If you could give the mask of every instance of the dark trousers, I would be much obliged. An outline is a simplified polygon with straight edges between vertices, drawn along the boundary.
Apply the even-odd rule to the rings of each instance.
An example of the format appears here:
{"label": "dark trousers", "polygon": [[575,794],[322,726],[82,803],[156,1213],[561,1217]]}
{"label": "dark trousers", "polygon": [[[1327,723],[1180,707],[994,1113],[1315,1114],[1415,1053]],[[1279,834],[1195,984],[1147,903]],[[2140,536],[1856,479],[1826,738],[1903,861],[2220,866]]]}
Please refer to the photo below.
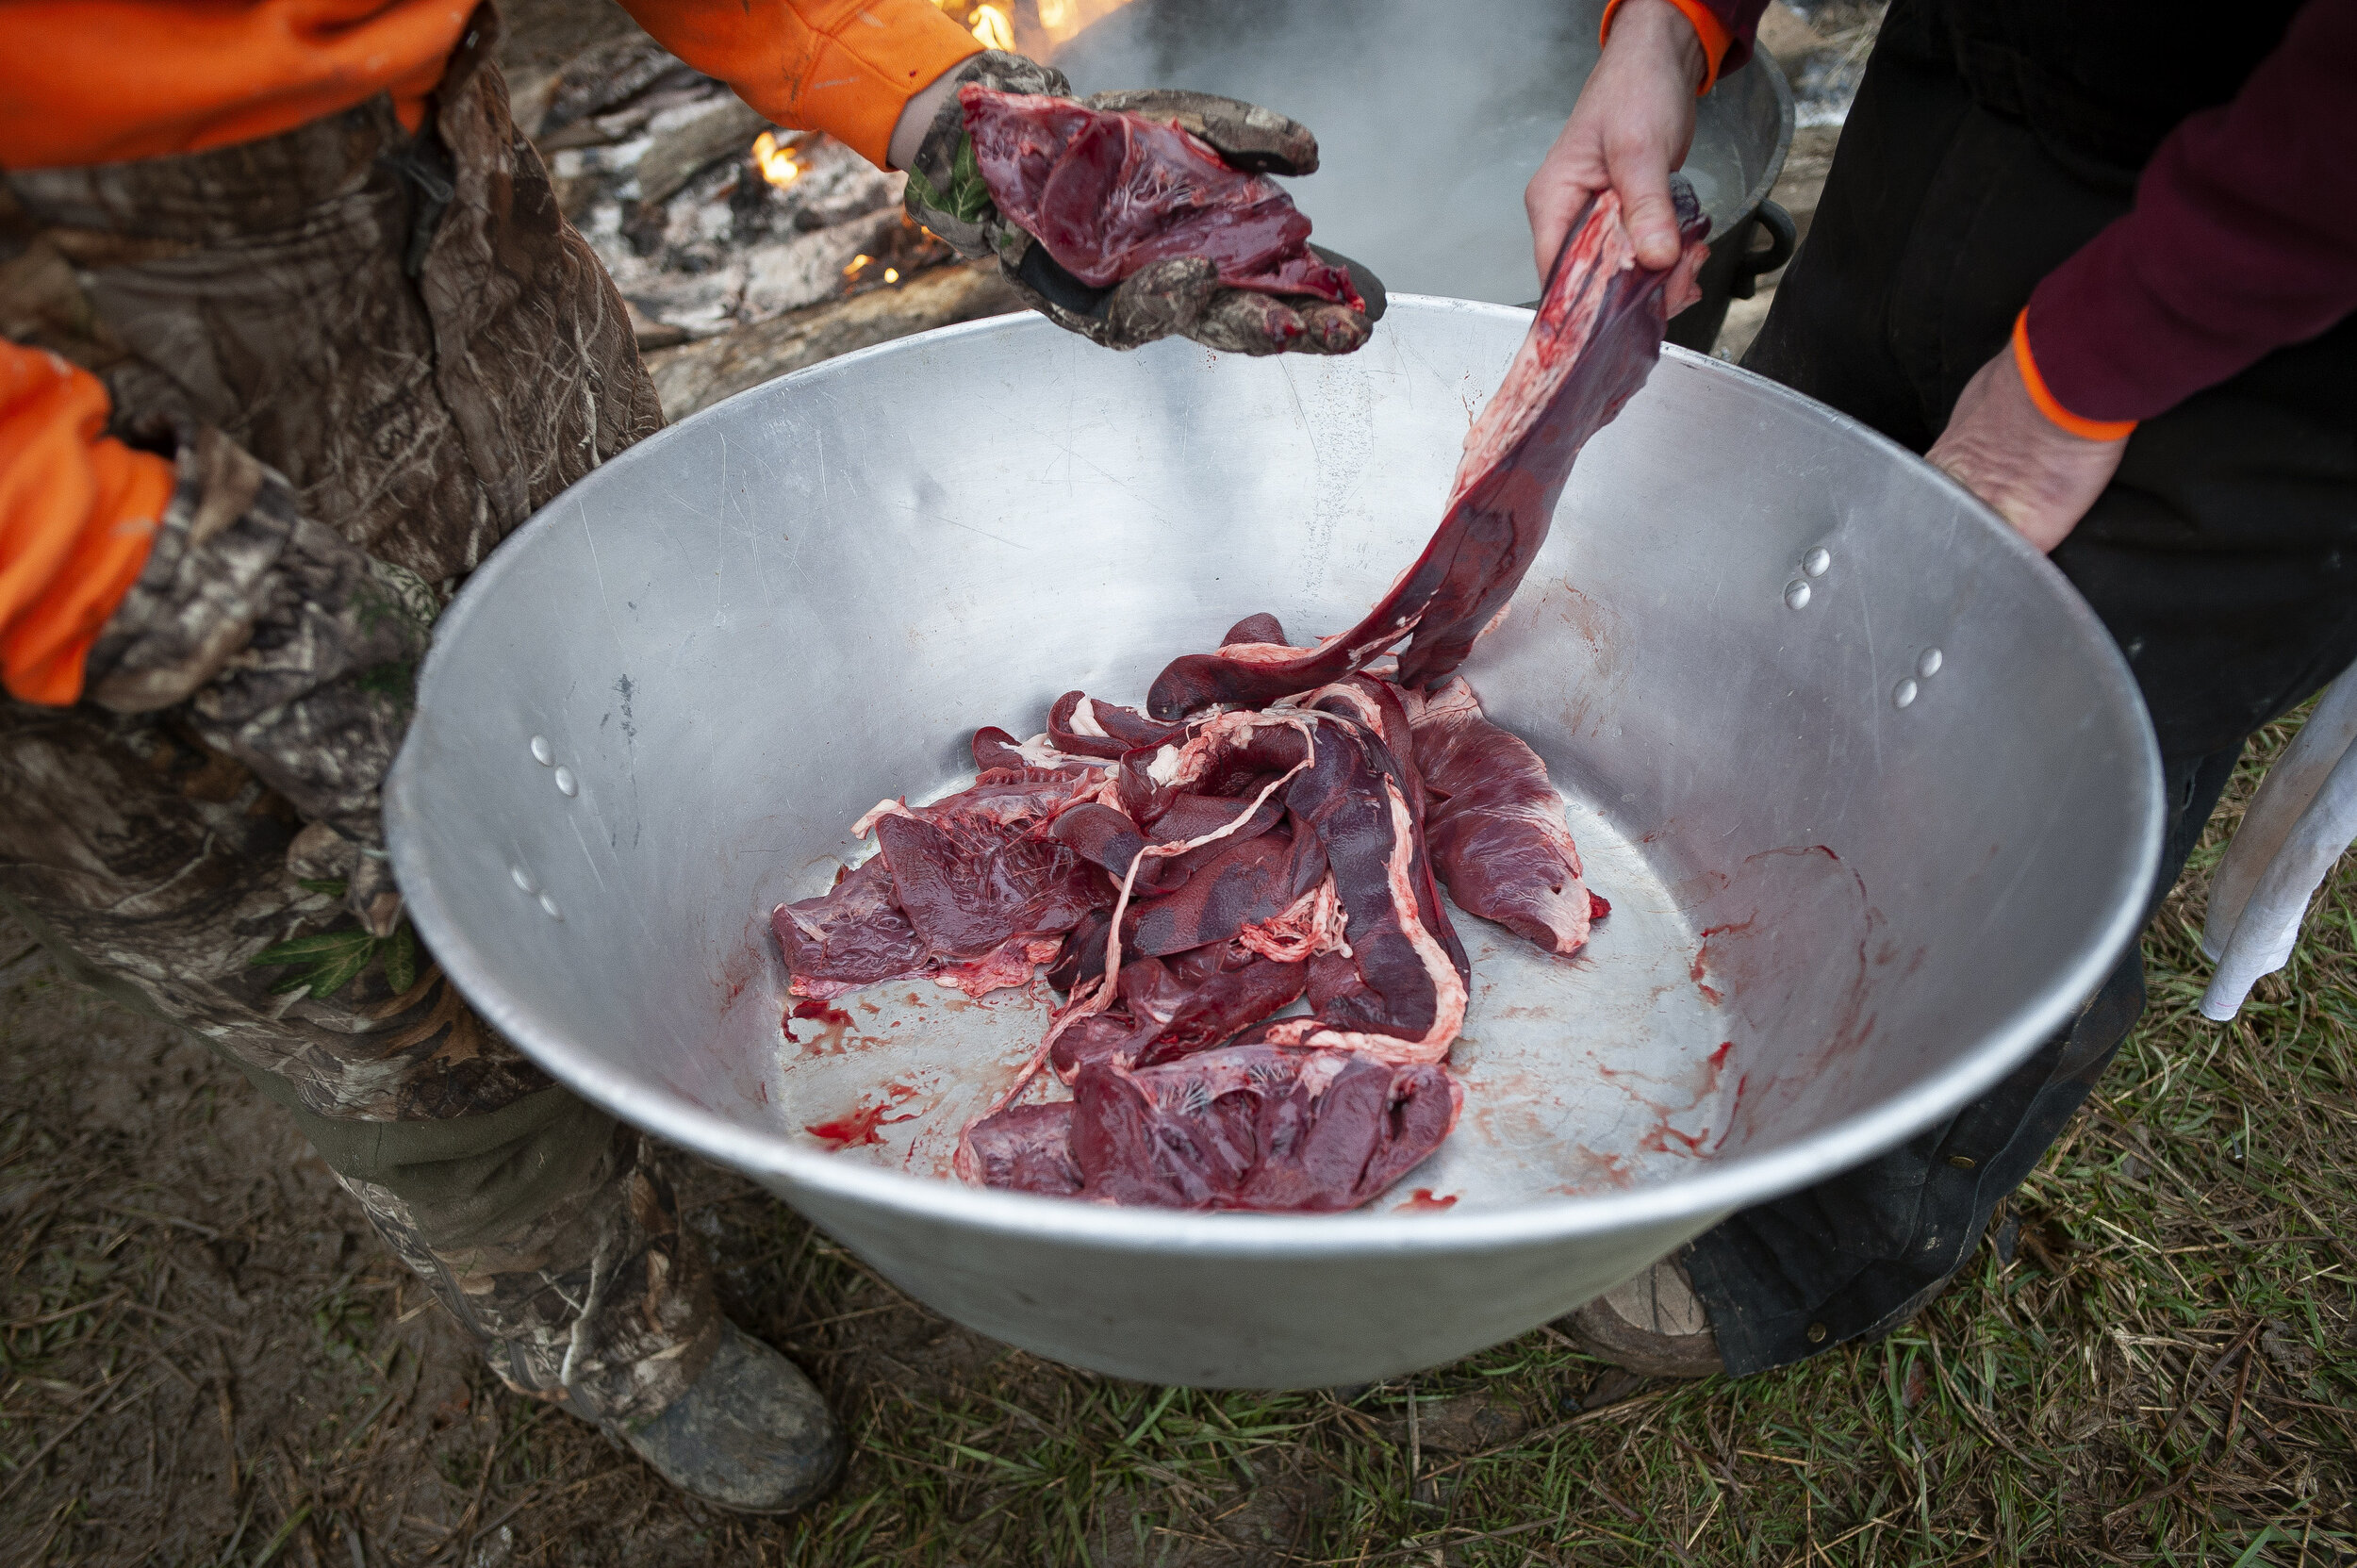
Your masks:
{"label": "dark trousers", "polygon": [[[2251,731],[2294,707],[2357,659],[2357,317],[2142,424],[2113,484],[2052,558],[2105,622],[2134,671],[2159,737],[2171,816],[2152,906],[2174,885]],[[1976,103],[1917,3],[1894,4],[1851,114],[1809,239],[1789,269],[1745,365],[1820,399],[1920,452],[1937,436],[1967,379],[2002,348],[2035,283],[2131,205],[2135,173]],[[1731,1373],[1778,1366],[1904,1321],[1971,1253],[1999,1201],[2029,1174],[2087,1095],[2144,1007],[2141,958],[2134,949],[2071,1024],[1989,1094],[1887,1154],[1805,1191],[1739,1213],[1692,1244],[1685,1258]]]}

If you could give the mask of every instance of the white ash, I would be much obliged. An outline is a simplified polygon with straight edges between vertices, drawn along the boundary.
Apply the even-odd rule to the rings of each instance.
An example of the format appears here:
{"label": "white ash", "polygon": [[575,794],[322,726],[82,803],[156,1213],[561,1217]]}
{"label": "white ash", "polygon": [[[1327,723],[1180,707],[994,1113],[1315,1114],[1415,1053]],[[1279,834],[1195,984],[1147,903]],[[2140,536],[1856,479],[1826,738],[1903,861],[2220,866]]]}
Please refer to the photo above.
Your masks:
{"label": "white ash", "polygon": [[783,188],[765,180],[749,149],[763,123],[717,82],[685,91],[663,76],[653,91],[574,121],[552,133],[548,152],[561,204],[608,269],[641,325],[642,345],[711,336],[884,283],[887,270],[900,275],[948,258],[948,250],[905,221],[899,206],[906,176],[879,170],[840,143],[817,133],[771,132],[802,172]]}

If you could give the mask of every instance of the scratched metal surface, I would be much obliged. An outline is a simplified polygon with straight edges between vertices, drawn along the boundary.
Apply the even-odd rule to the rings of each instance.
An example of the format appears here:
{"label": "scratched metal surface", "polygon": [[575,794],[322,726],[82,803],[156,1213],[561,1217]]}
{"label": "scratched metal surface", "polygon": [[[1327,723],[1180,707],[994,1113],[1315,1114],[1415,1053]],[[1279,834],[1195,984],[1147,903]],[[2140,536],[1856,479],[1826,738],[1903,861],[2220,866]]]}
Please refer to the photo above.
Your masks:
{"label": "scratched metal surface", "polygon": [[756,1175],[897,1283],[953,1317],[1032,1350],[1131,1378],[1262,1386],[1355,1382],[1431,1365],[1518,1333],[1612,1285],[1728,1211],[1838,1171],[1950,1113],[2019,1060],[2089,991],[2131,936],[2158,848],[2158,777],[2149,728],[2118,652],[2057,572],[1944,475],[1836,414],[1734,368],[1675,351],[1581,457],[1545,548],[1467,672],[1491,710],[1545,759],[1614,913],[1590,968],[1548,966],[1465,922],[1487,990],[1463,1052],[1473,1103],[1449,1152],[1408,1180],[1455,1206],[1325,1216],[1188,1215],[983,1192],[929,1175],[964,1108],[945,1101],[843,1155],[807,1132],[909,1084],[896,1115],[953,1086],[971,1102],[1030,1040],[1036,1016],[928,999],[877,1047],[811,1057],[781,1033],[784,977],[765,932],[770,907],[825,883],[854,817],[882,796],[955,781],[975,725],[1029,726],[1062,689],[1135,695],[1167,658],[1260,609],[1304,635],[1347,624],[1419,549],[1439,514],[1464,430],[1521,339],[1525,312],[1402,296],[1365,350],[1340,359],[1236,359],[1177,341],[1110,355],[1029,316],[970,324],[847,356],[729,400],[602,466],[496,552],[444,617],[387,804],[394,863],[421,933],[470,999],[563,1082],[674,1143]]}

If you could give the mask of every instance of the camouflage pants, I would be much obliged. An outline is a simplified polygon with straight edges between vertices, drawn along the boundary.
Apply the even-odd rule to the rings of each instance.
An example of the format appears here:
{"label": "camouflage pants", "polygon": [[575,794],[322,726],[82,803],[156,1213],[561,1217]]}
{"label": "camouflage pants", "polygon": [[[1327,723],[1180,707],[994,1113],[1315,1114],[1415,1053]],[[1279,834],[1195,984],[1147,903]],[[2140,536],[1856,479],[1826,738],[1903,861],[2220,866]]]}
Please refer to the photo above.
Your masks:
{"label": "camouflage pants", "polygon": [[[0,174],[0,331],[91,368],[113,393],[119,435],[209,423],[291,480],[305,514],[448,592],[502,537],[567,485],[661,424],[618,296],[558,210],[539,158],[510,123],[486,7],[450,66],[428,129],[412,138],[383,98],[278,137],[213,152],[119,165]],[[389,1245],[478,1337],[508,1383],[599,1419],[650,1417],[702,1370],[721,1331],[709,1275],[650,1145],[562,1090],[474,1015],[404,928],[378,941],[338,908],[335,875],[286,801],[197,736],[176,709],[128,717],[95,706],[45,709],[0,701],[0,905],[65,954],[84,980],[194,1030],[296,1116]]]}

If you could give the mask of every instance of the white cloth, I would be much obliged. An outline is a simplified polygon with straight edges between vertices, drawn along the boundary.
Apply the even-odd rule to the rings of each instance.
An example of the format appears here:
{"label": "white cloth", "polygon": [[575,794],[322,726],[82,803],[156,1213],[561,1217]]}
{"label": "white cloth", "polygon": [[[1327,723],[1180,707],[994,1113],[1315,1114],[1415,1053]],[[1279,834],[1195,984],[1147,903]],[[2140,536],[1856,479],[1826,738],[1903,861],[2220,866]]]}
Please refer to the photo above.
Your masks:
{"label": "white cloth", "polygon": [[2233,1019],[2256,981],[2288,963],[2314,894],[2357,834],[2357,668],[2333,683],[2284,753],[2266,773],[2213,880],[2200,949],[2217,966],[2200,1006],[2204,1016],[2218,1022]]}

